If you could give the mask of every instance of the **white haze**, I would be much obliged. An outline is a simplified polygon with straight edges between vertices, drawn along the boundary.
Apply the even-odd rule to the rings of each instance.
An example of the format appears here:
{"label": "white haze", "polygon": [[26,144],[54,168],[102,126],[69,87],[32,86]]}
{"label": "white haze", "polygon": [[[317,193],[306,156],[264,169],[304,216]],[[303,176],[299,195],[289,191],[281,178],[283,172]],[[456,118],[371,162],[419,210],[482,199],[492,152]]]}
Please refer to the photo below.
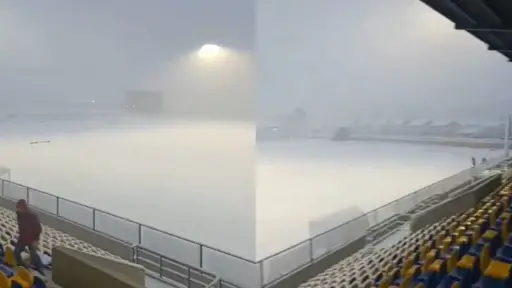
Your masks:
{"label": "white haze", "polygon": [[[285,142],[260,142],[255,146],[253,126],[248,124],[235,125],[224,122],[210,122],[206,123],[160,120],[135,123],[102,125],[104,129],[90,129],[76,134],[67,131],[80,129],[78,123],[66,124],[41,123],[17,127],[18,134],[8,134],[0,139],[1,164],[12,168],[12,180],[79,202],[86,204],[249,258],[259,258],[286,247],[308,237],[308,222],[323,215],[355,205],[368,211],[468,167],[471,157],[489,157],[501,152],[478,149],[390,144],[335,143],[324,140],[316,140]],[[50,144],[28,145],[31,140],[51,140]],[[6,132],[15,128],[4,123],[1,127]]]}
{"label": "white haze", "polygon": [[[12,180],[82,203],[149,224],[176,234],[254,259],[255,228],[254,169],[254,130],[250,124],[233,124],[218,122],[209,122],[200,124],[187,122],[174,123],[148,126],[142,124],[136,129],[109,129],[71,134],[40,135],[38,139],[21,135],[11,139],[3,138],[0,143],[2,164],[12,169]],[[51,140],[50,144],[29,145],[30,140]],[[225,239],[237,239],[232,242]]]}

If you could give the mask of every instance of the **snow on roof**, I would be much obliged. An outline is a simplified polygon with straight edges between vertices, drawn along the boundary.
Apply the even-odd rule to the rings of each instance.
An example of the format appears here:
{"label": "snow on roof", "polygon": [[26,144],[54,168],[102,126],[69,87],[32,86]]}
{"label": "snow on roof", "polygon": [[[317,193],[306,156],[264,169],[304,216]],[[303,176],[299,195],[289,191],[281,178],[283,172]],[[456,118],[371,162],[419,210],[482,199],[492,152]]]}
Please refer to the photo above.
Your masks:
{"label": "snow on roof", "polygon": [[470,134],[476,133],[481,131],[482,129],[482,127],[472,126],[470,127],[466,127],[459,130],[459,133]]}
{"label": "snow on roof", "polygon": [[399,119],[391,118],[393,119],[389,119],[387,123],[389,125],[403,125],[408,123],[408,121],[404,119]]}
{"label": "snow on roof", "polygon": [[431,125],[434,126],[445,126],[453,124],[461,124],[456,121],[452,120],[434,120],[436,121],[432,121]]}
{"label": "snow on roof", "polygon": [[484,127],[495,127],[499,126],[504,125],[504,121],[493,121],[491,122],[486,122],[479,125],[479,126]]}

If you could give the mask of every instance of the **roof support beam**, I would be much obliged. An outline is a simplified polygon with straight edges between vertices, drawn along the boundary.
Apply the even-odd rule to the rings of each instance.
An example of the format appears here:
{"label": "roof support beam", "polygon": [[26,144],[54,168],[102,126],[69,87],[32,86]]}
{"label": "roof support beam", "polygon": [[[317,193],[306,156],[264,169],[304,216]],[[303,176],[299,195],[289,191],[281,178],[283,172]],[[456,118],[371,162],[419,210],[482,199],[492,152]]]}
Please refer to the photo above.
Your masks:
{"label": "roof support beam", "polygon": [[501,20],[489,6],[482,0],[450,0],[474,19],[477,19],[477,21],[484,26],[499,27],[504,26]]}
{"label": "roof support beam", "polygon": [[495,51],[505,53],[512,53],[512,48],[503,49],[491,47],[489,45],[488,50],[493,51]]}
{"label": "roof support beam", "polygon": [[459,7],[451,1],[429,0],[420,0],[430,7],[441,14],[448,18],[457,23],[464,23],[464,25],[473,26],[477,24],[475,20],[473,19]]}
{"label": "roof support beam", "polygon": [[460,27],[457,25],[455,25],[455,29],[458,30],[464,30],[470,32],[508,32],[512,33],[512,29],[502,28],[492,28],[474,27],[470,27],[464,28],[466,27]]}

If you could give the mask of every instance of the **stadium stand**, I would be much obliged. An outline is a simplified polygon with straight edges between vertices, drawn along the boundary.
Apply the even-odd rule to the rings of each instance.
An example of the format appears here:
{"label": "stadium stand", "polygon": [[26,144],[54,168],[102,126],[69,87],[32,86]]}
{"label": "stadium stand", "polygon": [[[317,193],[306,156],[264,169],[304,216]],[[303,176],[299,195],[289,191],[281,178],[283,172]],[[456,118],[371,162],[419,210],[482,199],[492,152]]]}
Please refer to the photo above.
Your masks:
{"label": "stadium stand", "polygon": [[508,178],[497,190],[481,200],[476,207],[470,208],[464,212],[445,217],[441,221],[425,226],[388,248],[374,250],[370,252],[363,250],[333,266],[300,286],[302,288],[369,287],[391,288],[406,287],[425,288],[438,287],[442,288],[467,287],[491,288],[498,287],[512,287],[512,217],[512,181]]}
{"label": "stadium stand", "polygon": [[[37,200],[37,196],[31,188],[12,190],[11,182],[2,179],[2,192],[0,214],[0,254],[4,262],[0,266],[0,287],[61,287],[93,287],[144,287],[144,280],[149,287],[256,287],[251,284],[238,283],[234,285],[205,270],[185,264],[140,245],[133,245],[131,254],[120,253],[116,245],[124,247],[127,243],[119,242],[115,245],[95,240],[106,236],[84,236],[93,234],[76,233],[76,228],[87,229],[91,233],[95,230],[68,221],[66,225],[56,226],[59,230],[47,226],[57,224],[55,217],[50,215],[38,205],[32,206],[39,214],[44,225],[39,247],[42,257],[51,270],[45,279],[36,272],[16,268],[12,250],[17,237],[17,228],[16,217],[9,199],[2,195],[15,195],[12,191],[21,191],[26,194],[26,199]],[[501,173],[496,172],[480,178],[475,176],[469,181],[456,181],[457,186],[447,186],[431,197],[422,197],[416,206],[406,202],[400,210],[408,213],[392,215],[387,221],[376,222],[368,231],[378,241],[398,228],[408,226],[398,239],[402,239],[413,231],[411,238],[421,239],[424,228],[416,229],[426,221],[417,221],[415,226],[410,214],[416,214],[415,219],[431,219],[432,209],[457,202],[459,210],[471,203],[484,197],[501,184]],[[354,248],[348,249],[344,260],[307,282],[301,287],[324,287],[318,284],[330,283],[330,287],[361,287],[375,284],[371,277],[383,269],[383,263],[390,263],[399,257],[408,247],[403,240],[390,249],[386,247],[398,241],[393,240],[389,243],[366,249]],[[278,282],[272,285],[259,285],[258,287],[295,287],[342,259],[338,259],[309,277],[297,276],[293,282]],[[157,280],[171,280],[165,285],[149,285],[147,275]],[[500,165],[489,165],[485,171],[496,169],[501,172]],[[360,240],[346,242],[345,249]],[[74,280],[88,285],[77,286],[72,284]],[[470,202],[463,199],[471,193]],[[18,285],[24,278],[26,284]],[[433,210],[436,216],[443,215]],[[445,219],[456,219],[451,215]],[[28,252],[23,259],[28,260]],[[80,269],[68,270],[79,266]],[[68,234],[74,231],[73,237]],[[73,230],[67,225],[73,225]],[[365,243],[364,235],[361,240]]]}
{"label": "stadium stand", "polygon": [[[14,212],[0,207],[0,252],[3,262],[0,266],[0,287],[18,287],[22,288],[29,287],[41,288],[46,287],[60,287],[51,281],[52,275],[52,251],[57,247],[65,247],[70,248],[79,252],[83,252],[94,255],[121,262],[127,262],[119,257],[95,247],[83,241],[77,239],[66,234],[44,225],[42,234],[40,238],[39,247],[40,255],[49,272],[46,278],[34,271],[30,271],[23,268],[17,267],[13,252],[15,243],[18,236],[17,227],[16,216]],[[22,255],[24,260],[29,261],[29,256],[26,250]]]}

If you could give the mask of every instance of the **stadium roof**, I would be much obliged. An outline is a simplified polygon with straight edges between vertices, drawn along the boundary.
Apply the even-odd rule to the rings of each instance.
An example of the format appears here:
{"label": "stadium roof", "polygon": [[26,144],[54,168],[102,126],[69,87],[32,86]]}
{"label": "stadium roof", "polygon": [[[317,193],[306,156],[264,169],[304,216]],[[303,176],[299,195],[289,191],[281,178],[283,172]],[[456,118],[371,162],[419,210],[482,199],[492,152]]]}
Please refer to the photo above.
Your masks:
{"label": "stadium roof", "polygon": [[508,58],[509,62],[512,62],[512,1],[506,0],[420,0],[433,9],[455,23],[455,29],[460,30],[465,30],[487,44],[489,50],[496,51]]}

